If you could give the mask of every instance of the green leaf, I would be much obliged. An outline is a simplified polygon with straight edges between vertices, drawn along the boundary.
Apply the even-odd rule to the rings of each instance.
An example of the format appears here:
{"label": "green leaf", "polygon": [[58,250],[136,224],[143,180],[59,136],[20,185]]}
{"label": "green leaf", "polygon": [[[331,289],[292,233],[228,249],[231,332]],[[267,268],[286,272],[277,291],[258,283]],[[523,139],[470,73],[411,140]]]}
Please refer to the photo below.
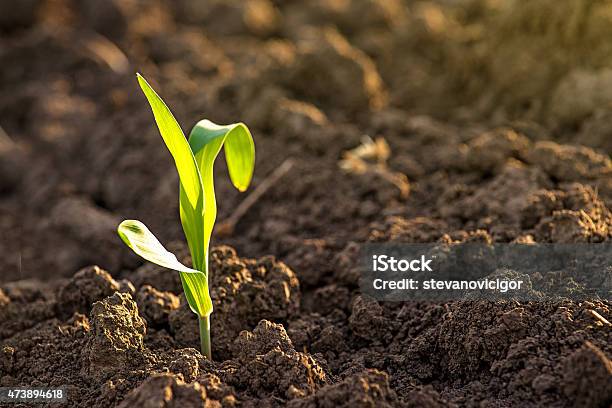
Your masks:
{"label": "green leaf", "polygon": [[213,307],[209,292],[207,276],[205,276],[203,272],[198,271],[198,274],[180,272],[180,277],[185,295],[191,310],[199,316],[202,317],[208,317],[213,311]]}
{"label": "green leaf", "polygon": [[186,236],[192,257],[193,264],[196,269],[204,270],[203,263],[205,259],[204,248],[204,228],[202,214],[204,207],[204,199],[203,188],[198,168],[192,151],[178,123],[165,103],[142,76],[138,74],[138,81],[149,102],[162,137],[174,160],[179,175],[180,185],[180,213],[183,229]]}
{"label": "green leaf", "polygon": [[190,204],[195,208],[202,199],[202,191],[201,182],[192,152],[178,123],[165,103],[141,75],[137,74],[138,81],[143,91],[149,102],[162,137],[173,157],[177,168],[181,184],[185,191]]}
{"label": "green leaf", "polygon": [[[198,157],[198,153],[202,150],[204,146],[217,139],[222,138],[216,142],[220,143],[219,148],[225,143],[225,153],[231,180],[235,187],[242,192],[246,190],[250,183],[254,169],[255,149],[253,139],[247,126],[242,123],[238,123],[227,125],[218,125],[209,120],[202,120],[195,125],[190,134],[189,143],[201,170],[204,156]],[[202,173],[202,180],[204,180],[204,173]]]}
{"label": "green leaf", "polygon": [[214,177],[213,172],[214,162],[221,148],[225,143],[225,154],[231,180],[235,187],[240,191],[245,191],[248,187],[252,178],[255,158],[255,149],[252,137],[246,125],[239,123],[227,125],[219,125],[207,120],[202,120],[195,125],[189,136],[189,144],[194,155],[200,172],[204,190],[205,202],[204,215],[204,237],[205,249],[207,254],[213,227],[216,219],[217,209],[214,188]]}
{"label": "green leaf", "polygon": [[209,293],[207,281],[206,277],[203,272],[187,267],[178,261],[175,255],[166,250],[163,246],[144,224],[137,220],[124,220],[118,227],[118,234],[128,247],[129,247],[137,254],[147,260],[163,267],[175,270],[179,272],[186,297],[192,311],[200,316],[208,316],[212,312],[213,308]]}
{"label": "green leaf", "polygon": [[202,272],[201,274],[186,275],[181,272],[181,278],[188,302],[193,311],[201,316],[208,316],[212,310],[212,305],[208,291],[207,279],[208,275],[208,246],[205,240],[204,215],[204,191],[200,174],[194,155],[178,123],[165,103],[142,76],[137,74],[138,81],[150,105],[162,137],[174,160],[179,175],[180,185],[179,201],[180,205],[180,218],[190,251],[194,268]]}
{"label": "green leaf", "polygon": [[166,250],[162,244],[157,239],[143,223],[137,220],[125,220],[118,225],[118,234],[127,246],[133,250],[137,254],[147,260],[163,267],[186,273],[201,273],[201,272],[188,267],[179,262],[175,255]]}

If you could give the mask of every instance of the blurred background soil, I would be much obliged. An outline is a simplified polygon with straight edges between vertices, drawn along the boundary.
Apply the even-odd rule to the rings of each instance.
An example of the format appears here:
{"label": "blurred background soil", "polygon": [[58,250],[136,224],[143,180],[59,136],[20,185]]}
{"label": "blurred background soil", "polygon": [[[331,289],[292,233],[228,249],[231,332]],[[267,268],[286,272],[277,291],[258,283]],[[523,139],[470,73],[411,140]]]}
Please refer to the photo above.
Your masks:
{"label": "blurred background soil", "polygon": [[[30,384],[32,380],[85,387],[77,405],[104,406],[118,404],[136,387],[123,404],[134,407],[154,389],[173,389],[176,404],[201,407],[202,403],[325,406],[343,403],[347,406],[608,406],[612,400],[609,301],[538,304],[379,304],[358,294],[355,253],[362,242],[612,242],[612,2],[597,0],[437,0],[277,0],[108,0],[24,0],[0,2],[0,339],[6,346],[0,359],[0,385]],[[198,345],[176,275],[144,263],[123,246],[114,231],[122,218],[140,218],[170,249],[187,253],[178,217],[177,176],[134,75],[140,71],[164,98],[186,132],[204,116],[218,123],[246,122],[253,131],[257,152],[253,189],[290,157],[294,165],[238,222],[232,234],[212,236],[217,251],[212,273],[218,275],[213,333],[218,363],[214,367],[190,348]],[[216,164],[219,223],[227,219],[244,198],[230,186],[224,162]],[[369,151],[383,169],[342,160],[348,151],[362,144],[364,135],[380,140]],[[117,329],[122,346],[102,334],[114,320],[135,323]],[[79,350],[72,367],[58,373],[64,350]],[[36,366],[46,381],[31,370]]]}

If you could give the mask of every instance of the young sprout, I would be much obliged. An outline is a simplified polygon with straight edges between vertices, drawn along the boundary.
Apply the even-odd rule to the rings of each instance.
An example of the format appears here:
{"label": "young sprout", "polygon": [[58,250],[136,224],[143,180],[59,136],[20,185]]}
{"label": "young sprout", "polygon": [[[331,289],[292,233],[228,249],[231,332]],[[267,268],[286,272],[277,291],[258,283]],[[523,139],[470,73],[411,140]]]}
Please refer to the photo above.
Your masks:
{"label": "young sprout", "polygon": [[209,269],[208,264],[210,239],[217,213],[216,200],[214,190],[213,167],[215,160],[223,145],[231,182],[241,192],[246,190],[250,183],[254,167],[255,151],[253,139],[246,125],[239,123],[228,125],[218,125],[208,120],[202,120],[194,126],[187,141],[179,125],[167,106],[142,76],[137,74],[138,81],[151,107],[156,122],[162,137],[174,160],[180,181],[179,203],[181,224],[191,253],[193,268],[189,268],[178,261],[175,255],[167,251],[163,246],[142,222],[135,220],[124,220],[118,227],[118,233],[122,240],[137,254],[149,261],[159,265],[179,272],[186,298],[191,310],[198,315],[202,353],[211,360],[210,325],[210,316],[213,310],[208,284]]}

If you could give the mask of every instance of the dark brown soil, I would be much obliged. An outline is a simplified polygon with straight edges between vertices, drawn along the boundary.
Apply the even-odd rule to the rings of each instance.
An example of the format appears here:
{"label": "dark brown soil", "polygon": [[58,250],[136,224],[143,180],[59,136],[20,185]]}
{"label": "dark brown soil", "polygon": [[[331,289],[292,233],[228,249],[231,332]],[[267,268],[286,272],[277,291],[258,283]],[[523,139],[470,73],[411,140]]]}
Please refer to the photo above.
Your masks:
{"label": "dark brown soil", "polygon": [[[71,407],[252,407],[275,406],[306,407],[507,407],[609,407],[612,403],[611,300],[585,302],[540,302],[382,303],[361,295],[358,289],[357,252],[363,242],[501,242],[599,243],[612,241],[612,88],[609,4],[544,0],[496,7],[480,0],[414,2],[406,0],[296,1],[209,1],[176,0],[83,2],[66,0],[0,1],[0,336],[0,386],[67,386]],[[258,151],[253,188],[289,157],[295,166],[247,212],[230,236],[214,236],[211,266],[213,362],[200,355],[196,318],[187,307],[177,273],[142,262],[121,243],[114,230],[123,218],[140,218],[173,251],[189,262],[178,216],[177,175],[134,78],[137,70],[152,81],[186,130],[203,116],[221,124],[241,120],[250,125]],[[390,147],[389,170],[407,175],[411,189],[408,197],[379,173],[354,174],[340,169],[342,153],[359,145],[363,135],[384,137]],[[245,197],[231,188],[222,159],[216,167],[219,221],[225,220]]]}

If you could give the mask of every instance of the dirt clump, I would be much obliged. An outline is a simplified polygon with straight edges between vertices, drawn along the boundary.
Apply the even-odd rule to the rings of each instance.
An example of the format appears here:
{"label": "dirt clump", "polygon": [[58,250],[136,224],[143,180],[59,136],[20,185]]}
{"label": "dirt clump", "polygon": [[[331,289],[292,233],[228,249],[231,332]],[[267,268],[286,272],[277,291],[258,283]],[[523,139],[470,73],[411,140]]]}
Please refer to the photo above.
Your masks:
{"label": "dirt clump", "polygon": [[10,298],[0,289],[0,307],[4,307],[7,306],[10,302]]}
{"label": "dirt clump", "polygon": [[347,377],[342,381],[332,385],[328,385],[318,390],[315,394],[303,399],[293,400],[287,405],[292,408],[305,408],[322,406],[347,407],[394,407],[400,405],[393,390],[389,387],[388,376],[384,373],[373,369]]}
{"label": "dirt clump", "polygon": [[612,214],[605,203],[592,187],[576,183],[564,184],[562,190],[545,190],[534,193],[528,199],[529,205],[522,210],[522,227],[533,227],[535,231],[535,236],[538,241],[566,243],[575,242],[600,242],[611,239],[612,223]]}
{"label": "dirt clump", "polygon": [[12,287],[11,290],[4,289],[5,295],[4,304],[0,309],[0,338],[8,338],[33,327],[42,322],[53,317],[56,303],[48,297],[43,296],[40,292],[28,293],[26,287],[26,291],[20,293],[18,288]]}
{"label": "dirt clump", "polygon": [[180,303],[178,297],[172,293],[159,291],[149,285],[143,285],[141,287],[136,295],[136,299],[139,309],[149,326],[158,326],[167,323],[169,314],[174,310],[178,309]]}
{"label": "dirt clump", "polygon": [[337,285],[332,283],[332,284],[318,288],[307,298],[303,299],[302,306],[304,310],[325,315],[331,314],[335,311],[346,311],[350,310],[351,296],[350,291],[346,287]]}
{"label": "dirt clump", "polygon": [[[520,308],[513,308],[509,305],[491,305],[486,302],[467,303],[461,306],[457,306],[444,315],[437,325],[421,335],[410,347],[410,355],[426,358],[434,366],[432,373],[437,370],[441,370],[449,375],[461,375],[469,378],[475,376],[479,371],[492,364],[498,359],[504,357],[510,345],[527,335],[527,330],[529,326],[529,316]],[[471,313],[482,317],[476,319],[471,319],[466,316]],[[434,342],[426,341],[432,336],[438,337]],[[431,349],[433,345],[439,350],[435,352]],[[485,314],[481,314],[485,310],[489,311]]]}
{"label": "dirt clump", "polygon": [[215,405],[213,401],[208,400],[205,387],[196,382],[188,384],[171,374],[160,374],[150,377],[137,388],[131,391],[126,397],[118,406],[123,408],[136,407],[166,407],[170,408],[191,407],[214,407],[220,405]]}
{"label": "dirt clump", "polygon": [[180,0],[172,4],[173,10],[181,19],[204,26],[213,31],[223,35],[241,35],[249,34],[261,37],[268,37],[278,32],[280,24],[280,17],[279,12],[274,3],[268,0],[258,0],[246,2],[236,1],[213,1],[203,4],[197,2]]}
{"label": "dirt clump", "polygon": [[537,236],[546,241],[561,243],[582,242],[600,242],[606,239],[610,236],[607,225],[596,223],[583,211],[560,210],[553,212],[552,216],[541,221],[536,228]]}
{"label": "dirt clump", "polygon": [[598,153],[588,147],[564,145],[544,141],[542,142],[537,142],[525,157],[528,162],[540,168],[550,176],[559,181],[566,181],[570,182],[574,181],[594,179],[608,177],[612,174],[612,162],[609,156]]}
{"label": "dirt clump", "polygon": [[600,349],[587,341],[582,347],[566,358],[564,362],[565,370],[563,390],[566,396],[572,400],[578,406],[582,406],[603,407],[609,405],[612,401],[612,384],[610,380],[612,377],[612,362]]}
{"label": "dirt clump", "polygon": [[92,374],[101,371],[112,371],[131,364],[143,357],[141,353],[144,349],[144,337],[146,330],[146,324],[139,314],[137,306],[129,294],[116,292],[111,296],[101,301],[94,303],[91,311],[90,318],[92,328],[87,337],[88,342],[87,351],[84,356],[89,363],[89,369]]}
{"label": "dirt clump", "polygon": [[387,330],[390,323],[384,315],[384,310],[377,301],[367,296],[357,296],[352,303],[352,311],[349,320],[349,324],[353,332],[358,336],[368,340],[375,340],[385,337],[380,335]]}
{"label": "dirt clump", "polygon": [[226,379],[229,383],[238,388],[246,388],[250,394],[262,398],[274,394],[289,399],[303,397],[312,393],[328,382],[325,372],[312,356],[295,350],[283,326],[262,320],[252,332],[243,331],[237,339],[234,346],[237,350],[238,358],[238,366],[230,372],[226,372]]}
{"label": "dirt clump", "polygon": [[57,303],[59,313],[65,316],[72,315],[75,311],[83,314],[88,313],[93,303],[112,295],[120,288],[119,283],[113,279],[109,273],[96,266],[90,266],[79,271],[63,286],[59,290]]}
{"label": "dirt clump", "polygon": [[525,154],[531,147],[531,143],[528,138],[510,129],[500,129],[490,132],[486,132],[469,141],[466,160],[469,167],[484,172],[494,172],[505,165],[508,160],[512,158],[518,158]]}
{"label": "dirt clump", "polygon": [[487,228],[496,223],[503,223],[513,227],[518,224],[520,211],[524,208],[527,196],[539,189],[552,186],[545,176],[539,169],[529,167],[518,161],[513,160],[504,164],[497,175],[474,190],[462,183],[450,188],[438,199],[439,211],[444,218],[456,217],[462,220],[472,220],[474,227],[481,228]]}
{"label": "dirt clump", "polygon": [[[387,102],[384,87],[375,65],[368,56],[358,49],[351,46],[345,38],[335,30],[325,30],[322,35],[314,32],[304,33],[304,37],[298,42],[298,49],[295,64],[288,72],[287,83],[295,93],[303,99],[316,101],[321,104],[333,97],[335,107],[350,112],[381,108]],[[316,79],[310,82],[309,78]]]}
{"label": "dirt clump", "polygon": [[441,238],[448,227],[444,221],[422,217],[416,217],[411,219],[395,216],[388,217],[382,222],[376,223],[372,225],[372,232],[368,239],[372,242],[404,242],[415,243],[434,242]]}

